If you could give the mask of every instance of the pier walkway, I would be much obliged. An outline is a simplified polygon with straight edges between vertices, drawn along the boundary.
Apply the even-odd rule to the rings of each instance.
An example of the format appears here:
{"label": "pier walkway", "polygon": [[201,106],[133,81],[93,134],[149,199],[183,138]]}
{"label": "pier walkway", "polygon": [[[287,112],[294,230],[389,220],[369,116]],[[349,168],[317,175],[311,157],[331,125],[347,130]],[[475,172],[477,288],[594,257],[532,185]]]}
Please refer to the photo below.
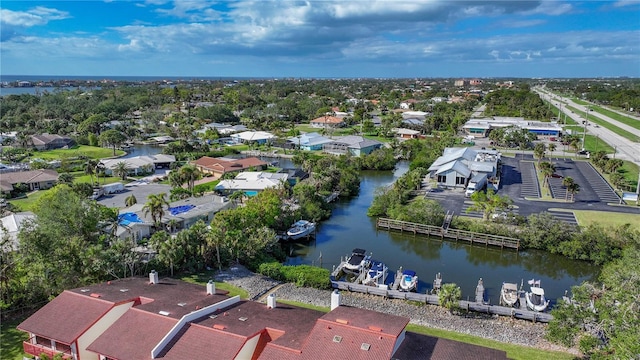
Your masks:
{"label": "pier walkway", "polygon": [[[439,305],[439,299],[438,295],[425,294],[412,292],[407,292],[390,289],[387,287],[380,287],[370,286],[343,281],[331,280],[332,286],[335,289],[381,296],[392,299],[400,299],[413,301],[435,305]],[[459,300],[459,308],[465,310],[511,317],[536,322],[542,322],[547,323],[554,318],[551,314],[532,311],[521,308],[516,308],[487,304],[483,302],[474,302],[463,300]]]}
{"label": "pier walkway", "polygon": [[376,225],[378,229],[394,230],[398,230],[402,232],[410,232],[414,234],[422,234],[430,236],[435,236],[452,239],[456,241],[467,241],[472,244],[479,244],[495,246],[502,248],[511,248],[517,250],[519,249],[519,239],[495,235],[479,233],[456,229],[443,229],[442,227],[422,224],[384,218],[378,218]]}

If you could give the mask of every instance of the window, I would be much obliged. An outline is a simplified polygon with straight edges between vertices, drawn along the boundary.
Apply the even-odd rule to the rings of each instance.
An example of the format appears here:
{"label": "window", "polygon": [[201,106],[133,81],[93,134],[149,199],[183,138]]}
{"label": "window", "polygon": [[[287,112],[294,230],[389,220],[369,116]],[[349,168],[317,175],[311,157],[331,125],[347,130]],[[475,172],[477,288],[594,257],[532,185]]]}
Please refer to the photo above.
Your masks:
{"label": "window", "polygon": [[47,347],[51,347],[51,341],[50,339],[39,336],[36,336],[35,339],[36,344],[42,345]]}
{"label": "window", "polygon": [[438,175],[437,180],[437,182],[443,183],[446,182],[446,176],[440,175]]}
{"label": "window", "polygon": [[456,185],[464,185],[466,182],[466,178],[462,177],[458,177],[460,176],[456,177]]}
{"label": "window", "polygon": [[67,353],[71,353],[71,346],[63,343],[55,342],[56,350],[62,352]]}

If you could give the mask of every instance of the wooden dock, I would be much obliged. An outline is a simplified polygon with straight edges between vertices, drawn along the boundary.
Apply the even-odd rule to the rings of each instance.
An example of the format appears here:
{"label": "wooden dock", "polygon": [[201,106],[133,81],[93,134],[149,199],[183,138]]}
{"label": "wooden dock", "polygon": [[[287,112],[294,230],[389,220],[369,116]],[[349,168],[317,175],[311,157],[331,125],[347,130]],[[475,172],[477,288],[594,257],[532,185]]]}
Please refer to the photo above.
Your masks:
{"label": "wooden dock", "polygon": [[383,229],[389,230],[398,230],[402,232],[409,232],[415,234],[421,234],[431,236],[436,236],[443,238],[453,239],[456,241],[467,241],[472,244],[482,244],[486,246],[494,246],[502,248],[509,248],[519,250],[519,239],[495,235],[479,233],[456,229],[443,229],[442,227],[422,224],[384,218],[378,218],[376,226]]}
{"label": "wooden dock", "polygon": [[[390,289],[385,286],[374,287],[350,282],[332,280],[332,287],[335,289],[381,296],[392,299],[400,299],[413,301],[435,305],[439,305],[439,299],[438,295],[425,294],[412,292],[407,292]],[[547,323],[553,319],[552,314],[531,311],[525,308],[521,309],[494,305],[482,303],[460,300],[459,307],[464,310],[511,317],[536,322],[542,322]],[[521,302],[525,302],[523,297]]]}

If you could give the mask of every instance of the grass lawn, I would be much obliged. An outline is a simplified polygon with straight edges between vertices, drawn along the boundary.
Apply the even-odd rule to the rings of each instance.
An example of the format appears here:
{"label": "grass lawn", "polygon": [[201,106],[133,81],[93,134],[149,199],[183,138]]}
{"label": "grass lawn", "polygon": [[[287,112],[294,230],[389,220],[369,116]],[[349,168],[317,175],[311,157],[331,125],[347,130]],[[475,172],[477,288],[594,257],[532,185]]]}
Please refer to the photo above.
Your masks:
{"label": "grass lawn", "polygon": [[593,135],[587,134],[585,140],[585,149],[593,153],[597,151],[603,151],[608,154],[614,153],[615,149],[601,139]]}
{"label": "grass lawn", "polygon": [[624,160],[622,167],[617,172],[622,173],[624,177],[631,186],[631,191],[635,191],[638,184],[638,180],[640,175],[640,167],[634,163],[629,161]]}
{"label": "grass lawn", "polygon": [[612,119],[624,124],[640,130],[640,122],[627,116],[622,115],[618,113],[602,107],[596,105],[592,105],[591,108],[595,111],[601,114],[609,117]]}
{"label": "grass lawn", "polygon": [[[43,151],[34,151],[33,158],[40,158],[47,161],[54,160],[60,160],[66,157],[71,157],[86,156],[92,159],[101,159],[111,157],[113,156],[113,150],[108,148],[96,147],[83,145],[79,145],[69,149],[59,149]],[[120,150],[116,150],[117,155],[123,155],[127,152]]]}
{"label": "grass lawn", "polygon": [[0,324],[0,358],[7,360],[22,360],[24,354],[22,342],[28,339],[28,334],[24,332],[17,330],[16,326],[20,324],[25,318],[19,318],[14,320],[4,321]]}
{"label": "grass lawn", "polygon": [[11,204],[17,207],[22,211],[32,211],[35,204],[41,196],[45,194],[47,190],[39,190],[41,191],[36,191],[28,193],[26,198],[16,199],[12,199],[8,200]]}

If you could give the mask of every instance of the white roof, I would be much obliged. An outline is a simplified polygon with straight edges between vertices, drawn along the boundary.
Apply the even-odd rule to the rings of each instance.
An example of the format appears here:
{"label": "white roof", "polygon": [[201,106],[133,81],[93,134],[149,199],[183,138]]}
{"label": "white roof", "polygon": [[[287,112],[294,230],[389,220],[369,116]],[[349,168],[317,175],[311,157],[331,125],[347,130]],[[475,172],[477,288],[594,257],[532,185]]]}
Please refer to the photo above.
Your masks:
{"label": "white roof", "polygon": [[397,134],[404,135],[415,135],[420,134],[420,131],[410,129],[402,128],[395,128],[397,129],[393,129]]}
{"label": "white roof", "polygon": [[436,174],[442,174],[450,171],[454,171],[459,174],[466,178],[467,177],[471,174],[471,170],[460,161],[454,161],[446,164],[440,167],[436,172]]}
{"label": "white roof", "polygon": [[146,165],[152,165],[156,163],[175,162],[176,160],[174,155],[160,154],[156,154],[154,155],[145,155],[128,158],[123,158],[107,159],[99,161],[107,168],[114,169],[117,165],[117,163],[122,162],[127,163],[130,168],[139,168]]}
{"label": "white roof", "polygon": [[232,180],[221,180],[215,188],[217,190],[262,190],[269,188],[277,187],[282,181],[286,181],[289,175],[285,173],[246,172],[241,172]]}
{"label": "white roof", "polygon": [[12,250],[18,250],[18,245],[17,236],[20,231],[22,227],[24,222],[28,220],[32,220],[36,218],[35,214],[31,212],[20,212],[18,213],[11,214],[0,219],[1,224],[2,222],[2,227],[0,227],[0,237],[7,233],[12,242],[11,246]]}
{"label": "white roof", "polygon": [[245,131],[240,133],[229,135],[233,138],[239,138],[246,141],[252,141],[265,140],[275,138],[275,135],[272,134],[268,132],[260,131]]}

